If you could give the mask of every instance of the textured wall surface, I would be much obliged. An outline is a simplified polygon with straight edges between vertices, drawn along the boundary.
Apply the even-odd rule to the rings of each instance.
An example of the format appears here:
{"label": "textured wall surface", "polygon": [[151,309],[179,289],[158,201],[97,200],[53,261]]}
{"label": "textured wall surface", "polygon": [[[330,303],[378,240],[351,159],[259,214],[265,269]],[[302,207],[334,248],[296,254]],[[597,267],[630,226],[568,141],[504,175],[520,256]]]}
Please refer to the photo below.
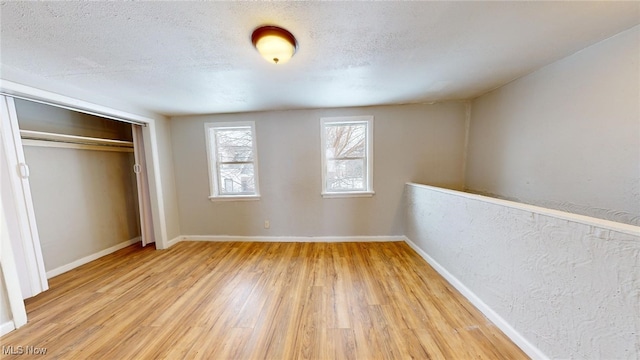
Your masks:
{"label": "textured wall surface", "polygon": [[541,206],[639,226],[640,218],[640,25],[585,49],[472,101],[466,180],[466,187],[471,191]]}
{"label": "textured wall surface", "polygon": [[418,185],[408,184],[405,189],[406,212],[405,235],[459,280],[530,342],[551,358],[612,359],[640,359],[640,228],[633,226],[559,212],[554,217],[554,211],[470,194]]}
{"label": "textured wall surface", "polygon": [[[126,2],[90,1],[1,1],[0,6],[0,42],[2,46],[1,66],[3,79],[103,104],[119,99],[160,114],[176,115],[243,112],[298,108],[336,107],[412,103],[471,98],[582,48],[637,24],[639,3],[619,1],[577,2],[402,1],[304,1],[158,1]],[[294,58],[284,67],[266,63],[251,44],[251,31],[264,23],[281,26],[295,34],[299,47]],[[88,99],[90,90],[102,95],[101,101]]]}

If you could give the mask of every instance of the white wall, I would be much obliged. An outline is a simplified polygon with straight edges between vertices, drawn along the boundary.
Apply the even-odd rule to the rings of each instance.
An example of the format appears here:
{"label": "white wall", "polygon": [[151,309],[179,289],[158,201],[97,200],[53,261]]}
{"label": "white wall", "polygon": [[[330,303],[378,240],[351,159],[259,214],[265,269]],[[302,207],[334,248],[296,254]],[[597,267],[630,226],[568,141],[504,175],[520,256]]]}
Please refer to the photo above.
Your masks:
{"label": "white wall", "polygon": [[542,353],[553,359],[630,359],[640,357],[640,271],[640,228],[633,226],[470,194],[417,185],[406,185],[406,236],[424,253],[439,270],[486,314],[496,313],[500,318],[489,316],[531,356],[537,357]]}
{"label": "white wall", "polygon": [[[433,105],[412,105],[313,110],[303,110],[181,117],[171,118],[171,128],[181,231],[185,235],[288,236],[327,236],[402,235],[401,202],[404,182],[415,181],[452,188],[461,188],[465,129],[465,103],[445,103]],[[374,115],[374,196],[370,198],[325,199],[321,197],[320,117],[351,115]],[[208,199],[209,185],[205,144],[204,123],[217,121],[256,121],[261,199],[257,201],[227,202],[212,202]],[[263,224],[266,219],[270,220],[271,229],[264,229]]]}
{"label": "white wall", "polygon": [[474,192],[486,193],[504,198],[640,226],[640,25],[632,29],[601,42],[476,99],[472,103],[467,169],[466,188]]}

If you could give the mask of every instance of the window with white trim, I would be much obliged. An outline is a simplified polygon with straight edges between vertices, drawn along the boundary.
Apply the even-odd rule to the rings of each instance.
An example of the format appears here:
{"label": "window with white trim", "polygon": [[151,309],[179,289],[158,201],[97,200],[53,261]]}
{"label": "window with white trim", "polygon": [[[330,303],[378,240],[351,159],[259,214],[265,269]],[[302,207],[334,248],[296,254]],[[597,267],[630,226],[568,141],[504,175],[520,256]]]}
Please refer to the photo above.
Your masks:
{"label": "window with white trim", "polygon": [[373,143],[373,116],[358,116],[354,117],[341,117],[321,118],[322,187],[322,196],[327,197],[370,196],[374,195],[372,183],[373,176]]}
{"label": "window with white trim", "polygon": [[258,161],[256,148],[255,129],[255,122],[232,122],[228,123],[205,123],[210,182],[210,200],[228,200],[255,199],[259,198],[258,175]]}

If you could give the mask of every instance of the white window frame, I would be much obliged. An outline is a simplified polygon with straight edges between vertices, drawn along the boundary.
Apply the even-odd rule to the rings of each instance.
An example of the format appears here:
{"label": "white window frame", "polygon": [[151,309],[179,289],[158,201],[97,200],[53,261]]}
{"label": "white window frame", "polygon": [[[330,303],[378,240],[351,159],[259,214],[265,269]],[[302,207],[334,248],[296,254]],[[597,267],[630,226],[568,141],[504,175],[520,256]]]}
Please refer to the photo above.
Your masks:
{"label": "white window frame", "polygon": [[[251,121],[244,121],[242,122],[221,122],[205,123],[206,146],[208,163],[210,191],[209,199],[212,201],[230,201],[253,200],[260,200],[258,167],[257,138],[255,128],[255,122]],[[220,194],[218,167],[219,168],[215,138],[212,134],[214,129],[227,129],[250,127],[252,136],[252,141],[253,161],[248,163],[253,163],[254,167],[254,172],[255,194]]]}
{"label": "white window frame", "polygon": [[[350,116],[348,117],[325,117],[321,118],[321,139],[322,189],[321,196],[326,198],[361,197],[370,197],[374,195],[373,186],[373,124],[374,116]],[[366,190],[327,191],[327,167],[326,146],[326,125],[335,125],[362,124],[366,124],[367,131],[365,137],[365,149],[366,165],[365,178]]]}

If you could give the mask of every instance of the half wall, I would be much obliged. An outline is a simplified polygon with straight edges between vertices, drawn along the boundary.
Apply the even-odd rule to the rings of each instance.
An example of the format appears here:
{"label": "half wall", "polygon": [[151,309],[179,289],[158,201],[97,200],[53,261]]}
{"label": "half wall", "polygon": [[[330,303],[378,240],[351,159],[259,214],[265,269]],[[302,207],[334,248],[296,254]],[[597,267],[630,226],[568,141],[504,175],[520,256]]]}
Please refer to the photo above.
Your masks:
{"label": "half wall", "polygon": [[640,358],[640,227],[461,192],[416,184],[406,184],[405,189],[405,233],[414,248],[533,358]]}

